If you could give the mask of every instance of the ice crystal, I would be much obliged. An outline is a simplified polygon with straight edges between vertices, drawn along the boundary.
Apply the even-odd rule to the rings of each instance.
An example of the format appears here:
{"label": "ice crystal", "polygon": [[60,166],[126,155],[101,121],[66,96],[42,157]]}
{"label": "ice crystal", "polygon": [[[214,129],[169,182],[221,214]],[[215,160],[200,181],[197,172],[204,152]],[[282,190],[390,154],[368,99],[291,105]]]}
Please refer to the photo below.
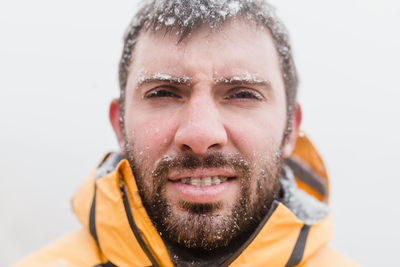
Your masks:
{"label": "ice crystal", "polygon": [[173,17],[168,17],[165,22],[165,25],[168,26],[173,25],[175,22],[175,18]]}
{"label": "ice crystal", "polygon": [[236,76],[228,78],[224,77],[217,78],[215,79],[215,83],[224,83],[228,84],[230,83],[241,82],[249,84],[255,83],[268,82],[266,81],[260,80],[255,74],[251,74],[247,72],[246,72],[241,76]]}
{"label": "ice crystal", "polygon": [[173,82],[183,84],[190,84],[191,82],[191,78],[187,76],[184,76],[178,77],[167,74],[161,73],[155,73],[150,75],[146,75],[139,77],[138,82],[138,84],[145,83],[143,82],[150,81],[160,81]]}

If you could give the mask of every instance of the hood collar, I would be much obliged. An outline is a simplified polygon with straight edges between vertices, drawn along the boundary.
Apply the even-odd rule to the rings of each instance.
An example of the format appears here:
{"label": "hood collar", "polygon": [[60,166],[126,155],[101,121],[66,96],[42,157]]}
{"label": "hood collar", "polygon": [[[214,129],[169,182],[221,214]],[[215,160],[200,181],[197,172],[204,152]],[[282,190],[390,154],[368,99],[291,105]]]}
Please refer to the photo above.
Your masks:
{"label": "hood collar", "polygon": [[[118,266],[131,266],[132,262],[136,262],[141,266],[173,266],[161,237],[153,225],[142,203],[134,177],[128,162],[117,153],[107,155],[99,166],[79,189],[75,195],[72,202],[74,212],[82,224],[91,234],[98,246],[100,256]],[[281,180],[283,191],[283,196],[281,200],[275,201],[269,215],[265,218],[263,222],[240,250],[233,253],[226,265],[239,266],[251,263],[253,267],[258,265],[253,261],[263,254],[261,264],[267,262],[274,266],[289,266],[297,264],[311,256],[315,251],[331,239],[333,232],[333,228],[326,204],[315,199],[297,186],[297,179],[289,167],[285,166]]]}

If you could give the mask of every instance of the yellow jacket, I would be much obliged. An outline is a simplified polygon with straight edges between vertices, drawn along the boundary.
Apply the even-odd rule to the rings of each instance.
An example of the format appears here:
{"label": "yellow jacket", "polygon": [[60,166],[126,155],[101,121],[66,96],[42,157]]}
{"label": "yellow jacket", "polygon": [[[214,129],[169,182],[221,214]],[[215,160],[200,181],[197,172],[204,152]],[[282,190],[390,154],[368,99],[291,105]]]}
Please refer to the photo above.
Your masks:
{"label": "yellow jacket", "polygon": [[[173,266],[167,250],[159,234],[154,227],[143,206],[129,163],[125,160],[118,161],[117,167],[111,168],[102,164],[93,172],[76,193],[72,202],[73,210],[83,227],[79,230],[62,238],[44,249],[29,256],[14,266],[16,267],[85,266],[107,267],[116,266]],[[238,251],[233,251],[231,256],[224,262],[223,266],[338,266],[357,266],[353,262],[326,245],[333,235],[333,227],[331,217],[321,211],[315,220],[309,220],[308,215],[316,212],[296,209],[296,204],[289,201],[275,201],[269,213],[255,232]],[[313,146],[305,136],[300,136],[297,142],[293,156],[285,162],[294,173],[297,185],[295,189],[303,195],[307,194],[310,201],[324,207],[328,200],[328,179],[323,162]],[[102,162],[116,160],[115,154],[106,157]],[[316,199],[311,199],[309,195],[313,195]]]}

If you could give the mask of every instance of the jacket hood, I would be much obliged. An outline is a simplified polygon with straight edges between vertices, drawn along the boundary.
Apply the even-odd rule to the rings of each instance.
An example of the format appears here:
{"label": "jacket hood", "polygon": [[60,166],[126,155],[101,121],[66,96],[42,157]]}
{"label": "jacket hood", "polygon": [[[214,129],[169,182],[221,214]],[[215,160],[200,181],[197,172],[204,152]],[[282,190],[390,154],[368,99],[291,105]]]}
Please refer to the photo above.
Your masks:
{"label": "jacket hood", "polygon": [[[293,156],[286,160],[281,181],[283,192],[282,199],[274,201],[269,213],[253,234],[242,246],[239,250],[233,252],[222,266],[265,266],[265,261],[270,266],[294,266],[301,265],[319,249],[327,243],[333,236],[333,225],[327,210],[328,194],[328,177],[323,163],[316,150],[306,136],[300,135],[297,141]],[[160,235],[153,225],[142,203],[134,177],[128,162],[118,154],[108,154],[77,191],[72,201],[73,211],[83,226],[91,235],[97,244],[99,257],[110,266],[173,266],[166,247]]]}

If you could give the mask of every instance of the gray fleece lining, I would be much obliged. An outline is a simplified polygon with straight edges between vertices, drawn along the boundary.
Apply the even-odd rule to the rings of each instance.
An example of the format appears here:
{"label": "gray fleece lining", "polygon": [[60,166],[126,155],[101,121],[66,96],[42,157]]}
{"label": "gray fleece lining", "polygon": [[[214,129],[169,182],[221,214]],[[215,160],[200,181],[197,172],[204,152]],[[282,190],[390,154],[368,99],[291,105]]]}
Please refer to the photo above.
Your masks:
{"label": "gray fleece lining", "polygon": [[96,179],[100,178],[115,170],[118,164],[123,158],[120,153],[111,153],[97,169],[96,172]]}
{"label": "gray fleece lining", "polygon": [[282,185],[283,195],[282,199],[279,200],[294,213],[298,219],[302,220],[306,224],[311,225],[317,223],[328,215],[329,209],[326,203],[321,202],[312,196],[308,194],[302,190],[298,188],[292,170],[288,166],[284,165],[283,168],[283,174],[280,179],[281,185]]}

